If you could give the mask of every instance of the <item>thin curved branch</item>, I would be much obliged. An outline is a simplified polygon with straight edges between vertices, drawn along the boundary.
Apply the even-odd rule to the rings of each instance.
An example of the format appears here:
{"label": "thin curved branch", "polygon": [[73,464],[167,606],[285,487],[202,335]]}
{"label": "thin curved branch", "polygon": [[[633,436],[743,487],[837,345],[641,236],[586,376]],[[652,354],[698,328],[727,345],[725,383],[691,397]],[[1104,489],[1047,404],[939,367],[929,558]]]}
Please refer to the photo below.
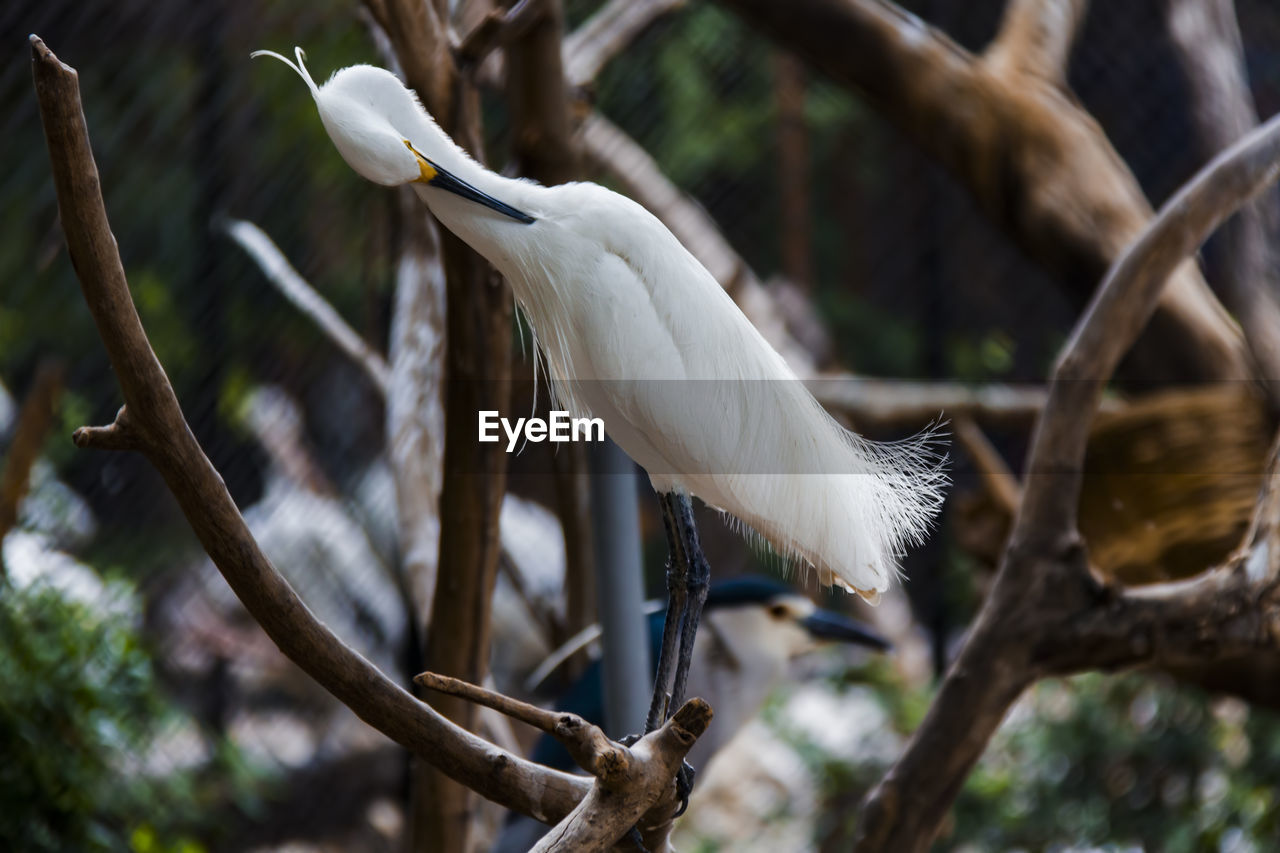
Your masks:
{"label": "thin curved branch", "polygon": [[391,371],[385,360],[364,341],[346,322],[341,316],[292,266],[277,246],[265,232],[252,222],[231,219],[224,224],[224,231],[253,259],[269,282],[300,311],[309,318],[354,362],[361,367],[383,396],[387,396]]}
{"label": "thin curved branch", "polygon": [[1153,314],[1168,276],[1227,218],[1280,176],[1280,115],[1214,159],[1166,203],[1148,229],[1113,266],[1075,328],[1055,368],[1048,404],[1035,434],[1028,460],[1028,484],[1024,510],[1014,533],[1024,538],[1037,529],[1074,530],[1088,431],[1105,385],[1124,355]]}
{"label": "thin curved branch", "polygon": [[319,623],[259,549],[218,474],[193,437],[163,369],[150,346],[135,309],[103,203],[98,174],[82,112],[76,71],[60,62],[38,37],[31,37],[36,92],[49,150],[63,228],[84,296],[114,368],[126,403],[128,422],[145,456],[160,472],[204,548],[246,608],[282,652],[367,723],[461,783],[514,810],[542,820],[554,820],[570,812],[587,792],[584,780],[530,763],[505,752],[453,725],[399,687]]}
{"label": "thin curved branch", "polygon": [[[942,416],[950,418],[966,416],[983,423],[1027,427],[1039,416],[1048,398],[1048,388],[1043,386],[989,384],[979,385],[957,382],[925,382],[886,380],[857,377],[835,377],[824,375],[806,381],[806,385],[820,403],[829,410],[847,414],[859,423],[880,426],[917,425],[931,422]],[[1117,412],[1124,408],[1124,402],[1109,398],[1101,402],[1100,411]]]}
{"label": "thin curved branch", "polygon": [[[1211,156],[1229,147],[1259,123],[1247,80],[1243,46],[1233,0],[1168,0],[1166,19],[1171,41],[1186,76],[1192,115],[1205,156]],[[1247,341],[1274,410],[1280,410],[1280,275],[1271,243],[1280,217],[1274,193],[1252,202],[1222,227],[1218,289],[1224,301],[1245,330]]]}
{"label": "thin curved branch", "polygon": [[858,851],[923,851],[928,847],[967,776],[1014,700],[1036,679],[1046,674],[1149,663],[1176,666],[1219,660],[1220,655],[1277,651],[1280,604],[1275,579],[1268,573],[1253,574],[1238,565],[1212,573],[1189,587],[1171,588],[1159,596],[1103,588],[1091,575],[1075,519],[1086,439],[1103,387],[1154,310],[1167,276],[1224,219],[1280,174],[1280,120],[1279,116],[1208,165],[1168,203],[1146,231],[1111,269],[1058,361],[1048,403],[1032,440],[1022,505],[993,586],[958,658],[954,661],[923,722],[901,756],[867,798],[857,840]]}

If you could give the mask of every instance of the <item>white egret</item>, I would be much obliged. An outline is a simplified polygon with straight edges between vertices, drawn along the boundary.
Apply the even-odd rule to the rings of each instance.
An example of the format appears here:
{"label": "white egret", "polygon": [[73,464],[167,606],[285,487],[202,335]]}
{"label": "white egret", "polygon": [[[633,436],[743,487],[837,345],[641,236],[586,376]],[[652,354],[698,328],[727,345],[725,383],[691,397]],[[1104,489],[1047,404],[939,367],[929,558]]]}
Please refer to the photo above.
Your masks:
{"label": "white egret", "polygon": [[[634,201],[589,182],[550,186],[500,176],[478,164],[445,134],[401,81],[386,70],[361,64],[338,71],[322,86],[316,85],[295,48],[296,64],[278,53],[257,50],[289,65],[307,83],[329,137],[348,164],[364,178],[387,187],[410,183],[438,220],[496,267],[508,279],[541,347],[556,401],[577,417],[600,416],[611,436],[647,473],[660,498],[670,547],[668,617],[648,726],[651,730],[682,702],[698,619],[707,593],[709,569],[701,551],[688,497],[696,496],[756,532],[779,553],[815,567],[821,581],[851,590],[874,603],[889,584],[905,546],[920,541],[941,502],[945,466],[927,433],[903,444],[875,444],[847,431],[828,415],[709,273],[656,218]],[[669,700],[665,689],[676,669]]]}

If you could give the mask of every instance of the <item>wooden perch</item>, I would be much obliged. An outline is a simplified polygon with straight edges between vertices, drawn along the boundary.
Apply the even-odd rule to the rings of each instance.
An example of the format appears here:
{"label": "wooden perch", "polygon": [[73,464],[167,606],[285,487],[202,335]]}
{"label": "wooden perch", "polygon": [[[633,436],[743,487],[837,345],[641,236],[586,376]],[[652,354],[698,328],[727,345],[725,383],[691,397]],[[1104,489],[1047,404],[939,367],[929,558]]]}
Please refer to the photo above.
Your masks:
{"label": "wooden perch", "polygon": [[[1169,274],[1224,220],[1280,174],[1280,121],[1277,117],[1202,169],[1167,205],[1110,270],[1057,362],[1046,408],[1037,426],[1027,462],[1023,499],[993,587],[958,658],[954,661],[925,719],[894,766],[868,796],[858,833],[858,851],[922,851],[928,848],[967,775],[1014,700],[1037,678],[1089,669],[1147,665],[1177,667],[1263,653],[1274,656],[1280,646],[1280,592],[1273,569],[1256,569],[1252,550],[1188,582],[1138,590],[1104,587],[1092,576],[1076,524],[1086,440],[1104,385],[1155,310]],[[1275,470],[1266,477],[1260,505],[1274,511]]]}
{"label": "wooden perch", "polygon": [[708,726],[713,715],[710,707],[702,699],[689,699],[663,726],[628,747],[611,740],[596,726],[571,713],[551,711],[460,680],[424,672],[414,678],[416,683],[433,690],[444,692],[493,709],[543,731],[563,744],[578,765],[597,779],[593,789],[575,813],[567,817],[534,847],[535,851],[577,851],[606,849],[620,840],[634,826],[638,825],[647,849],[665,849],[674,801],[673,779],[689,749]]}
{"label": "wooden perch", "polygon": [[[1152,211],[1137,182],[1101,130],[1060,82],[1074,24],[1082,18],[1083,0],[1012,0],[999,35],[985,54],[973,56],[933,28],[886,0],[719,0],[770,37],[861,96],[904,135],[944,167],[972,194],[981,209],[1083,304],[1101,276],[1151,221]],[[1235,380],[1253,377],[1252,369],[1240,331],[1209,290],[1193,262],[1177,268],[1160,298],[1158,316],[1127,364],[1130,374],[1146,379]]]}
{"label": "wooden perch", "polygon": [[245,607],[282,652],[366,722],[452,778],[500,804],[543,821],[557,821],[575,808],[589,788],[583,779],[544,768],[504,752],[452,724],[400,688],[318,622],[257,546],[220,477],[192,435],[163,369],[154,354],[137,315],[107,217],[81,105],[76,71],[60,62],[38,37],[31,38],[35,87],[49,151],[63,229],[84,296],[119,381],[125,405],[113,426],[78,430],[76,443],[85,447],[139,450],[158,469],[205,550]]}

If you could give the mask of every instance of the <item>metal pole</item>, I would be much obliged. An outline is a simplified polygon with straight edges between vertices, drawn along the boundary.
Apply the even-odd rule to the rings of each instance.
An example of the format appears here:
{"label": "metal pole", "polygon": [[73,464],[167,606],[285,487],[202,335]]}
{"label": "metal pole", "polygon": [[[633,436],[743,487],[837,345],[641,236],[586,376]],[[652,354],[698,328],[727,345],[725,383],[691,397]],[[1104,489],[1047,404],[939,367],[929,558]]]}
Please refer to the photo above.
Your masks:
{"label": "metal pole", "polygon": [[592,517],[598,610],[601,632],[606,732],[613,737],[641,733],[652,690],[652,673],[647,620],[643,610],[644,590],[637,492],[638,480],[635,465],[611,439],[592,444],[590,453]]}

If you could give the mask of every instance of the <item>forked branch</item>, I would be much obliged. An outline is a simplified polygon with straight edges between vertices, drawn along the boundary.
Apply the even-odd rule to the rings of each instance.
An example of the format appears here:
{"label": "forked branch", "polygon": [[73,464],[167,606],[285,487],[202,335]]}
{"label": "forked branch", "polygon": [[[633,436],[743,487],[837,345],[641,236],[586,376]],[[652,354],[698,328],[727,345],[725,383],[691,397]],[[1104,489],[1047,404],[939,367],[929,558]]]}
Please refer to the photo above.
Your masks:
{"label": "forked branch", "polygon": [[453,725],[398,686],[319,623],[259,549],[220,478],[192,435],[163,369],[154,354],[136,312],[105,209],[81,105],[76,71],[60,62],[38,37],[31,37],[35,85],[49,151],[63,229],[84,296],[114,368],[126,405],[114,426],[78,431],[77,442],[84,446],[138,449],[158,469],[208,554],[241,601],[282,652],[366,722],[451,777],[507,807],[541,820],[554,822],[572,811],[589,789],[585,780],[530,763],[504,751]]}
{"label": "forked branch", "polygon": [[[1186,583],[1153,590],[1104,589],[1091,575],[1078,530],[1076,511],[1087,435],[1104,386],[1154,310],[1168,275],[1225,219],[1280,174],[1280,116],[1220,156],[1177,193],[1108,273],[1057,363],[1046,409],[1038,424],[1029,455],[1024,496],[993,587],[957,660],[953,664],[926,718],[899,759],[868,797],[859,829],[859,851],[922,851],[927,849],[965,779],[1014,700],[1038,678],[1088,669],[1154,665],[1175,668],[1263,652],[1280,652],[1280,601],[1273,572],[1252,570],[1254,553],[1238,555],[1231,563]],[[1271,475],[1259,502],[1274,511]]]}

